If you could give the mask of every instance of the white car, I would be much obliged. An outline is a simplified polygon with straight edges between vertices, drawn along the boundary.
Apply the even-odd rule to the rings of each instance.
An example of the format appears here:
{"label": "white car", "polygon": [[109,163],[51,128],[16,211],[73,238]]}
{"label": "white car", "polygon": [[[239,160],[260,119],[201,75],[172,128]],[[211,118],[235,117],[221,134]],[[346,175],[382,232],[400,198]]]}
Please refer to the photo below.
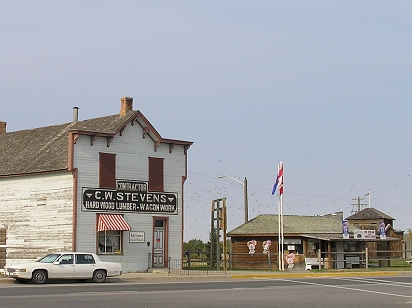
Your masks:
{"label": "white car", "polygon": [[94,282],[104,282],[106,277],[117,276],[122,274],[121,264],[114,262],[103,262],[96,254],[90,253],[68,252],[62,253],[53,253],[45,256],[33,262],[22,264],[18,264],[4,267],[4,276],[14,278],[17,282],[24,283],[31,281],[37,284],[43,284],[49,279],[75,279],[79,281],[84,281],[91,278]]}

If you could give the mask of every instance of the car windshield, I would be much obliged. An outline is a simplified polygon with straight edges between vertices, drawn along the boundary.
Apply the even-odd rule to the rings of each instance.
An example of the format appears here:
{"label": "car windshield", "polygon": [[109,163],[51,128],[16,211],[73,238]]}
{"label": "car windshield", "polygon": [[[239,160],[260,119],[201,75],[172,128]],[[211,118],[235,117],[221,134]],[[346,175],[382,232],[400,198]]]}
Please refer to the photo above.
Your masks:
{"label": "car windshield", "polygon": [[37,262],[44,263],[52,263],[61,255],[59,254],[51,254],[47,255],[37,260]]}

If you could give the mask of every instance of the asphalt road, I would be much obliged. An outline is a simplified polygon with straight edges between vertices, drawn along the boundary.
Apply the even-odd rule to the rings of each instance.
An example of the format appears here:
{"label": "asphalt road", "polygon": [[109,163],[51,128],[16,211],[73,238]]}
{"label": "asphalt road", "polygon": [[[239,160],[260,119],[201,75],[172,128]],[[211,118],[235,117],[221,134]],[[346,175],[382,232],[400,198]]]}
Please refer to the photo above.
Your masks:
{"label": "asphalt road", "polygon": [[306,307],[332,307],[336,308],[345,307],[412,307],[412,276],[383,277],[335,277],[286,279],[276,278],[232,279],[221,281],[207,281],[195,280],[191,281],[145,282],[126,282],[119,280],[101,284],[64,282],[50,283],[43,285],[8,283],[0,284],[0,307],[57,307],[61,308],[74,307],[192,307],[200,308],[205,307],[291,307],[295,308]]}

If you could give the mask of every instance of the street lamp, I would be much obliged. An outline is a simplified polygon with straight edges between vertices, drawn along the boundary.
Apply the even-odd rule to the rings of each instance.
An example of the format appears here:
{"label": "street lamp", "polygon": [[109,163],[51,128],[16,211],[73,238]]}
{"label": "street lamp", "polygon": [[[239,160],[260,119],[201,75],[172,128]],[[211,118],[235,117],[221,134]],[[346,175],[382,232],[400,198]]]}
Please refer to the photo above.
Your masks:
{"label": "street lamp", "polygon": [[248,202],[247,185],[247,178],[245,177],[243,183],[235,178],[231,176],[227,175],[219,175],[219,178],[229,178],[235,181],[243,186],[244,190],[244,208],[245,214],[244,212],[245,218],[245,223],[248,222]]}

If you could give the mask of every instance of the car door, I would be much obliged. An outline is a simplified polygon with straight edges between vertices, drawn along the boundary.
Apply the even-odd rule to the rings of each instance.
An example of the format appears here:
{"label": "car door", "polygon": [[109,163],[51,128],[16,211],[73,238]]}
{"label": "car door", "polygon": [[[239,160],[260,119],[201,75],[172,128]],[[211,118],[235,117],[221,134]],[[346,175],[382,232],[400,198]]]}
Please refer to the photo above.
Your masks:
{"label": "car door", "polygon": [[73,254],[62,254],[52,265],[51,269],[49,273],[49,278],[71,279],[75,278],[74,274],[75,272],[74,262],[74,258]]}
{"label": "car door", "polygon": [[96,267],[94,257],[90,254],[76,254],[75,257],[75,277],[80,279],[81,278],[92,278],[95,267]]}

